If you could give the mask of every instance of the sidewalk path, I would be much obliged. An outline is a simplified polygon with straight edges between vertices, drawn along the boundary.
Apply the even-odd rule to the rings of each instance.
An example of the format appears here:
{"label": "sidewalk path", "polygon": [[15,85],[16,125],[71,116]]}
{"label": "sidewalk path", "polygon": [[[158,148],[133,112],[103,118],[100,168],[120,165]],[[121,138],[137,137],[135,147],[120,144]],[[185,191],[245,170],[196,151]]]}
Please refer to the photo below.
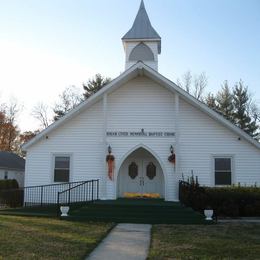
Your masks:
{"label": "sidewalk path", "polygon": [[149,247],[150,243],[150,237],[151,225],[145,224],[118,224],[108,235],[98,246],[90,255],[87,259],[90,260],[145,260],[148,254]]}

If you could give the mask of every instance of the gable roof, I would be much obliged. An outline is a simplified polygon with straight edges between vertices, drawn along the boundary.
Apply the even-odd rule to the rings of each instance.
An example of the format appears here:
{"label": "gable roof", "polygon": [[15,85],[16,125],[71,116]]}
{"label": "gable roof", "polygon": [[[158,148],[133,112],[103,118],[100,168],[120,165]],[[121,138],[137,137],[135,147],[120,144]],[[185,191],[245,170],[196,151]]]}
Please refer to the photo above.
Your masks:
{"label": "gable roof", "polygon": [[145,8],[143,0],[142,0],[140,6],[139,10],[136,17],[131,29],[122,37],[122,40],[128,40],[139,39],[137,40],[146,39],[150,39],[157,40],[161,43],[161,38],[154,28],[152,26]]}
{"label": "gable roof", "polygon": [[260,149],[260,143],[255,140],[247,134],[242,130],[227,120],[222,116],[211,109],[206,105],[196,99],[191,95],[171,81],[163,76],[159,73],[148,66],[141,61],[139,61],[134,65],[120,75],[105,86],[102,89],[70,111],[63,117],[57,121],[41,132],[28,142],[23,145],[22,149],[26,151],[29,147],[40,140],[45,137],[51,132],[66,122],[71,118],[77,115],[98,101],[101,100],[104,94],[108,94],[139,75],[148,77],[159,84],[163,86],[170,91],[174,93],[178,93],[183,100],[190,104],[194,106],[212,118],[220,123],[227,128],[259,149]]}
{"label": "gable roof", "polygon": [[25,160],[21,157],[13,153],[9,152],[5,152],[1,151],[0,154],[0,169],[20,170],[23,171],[25,170]]}

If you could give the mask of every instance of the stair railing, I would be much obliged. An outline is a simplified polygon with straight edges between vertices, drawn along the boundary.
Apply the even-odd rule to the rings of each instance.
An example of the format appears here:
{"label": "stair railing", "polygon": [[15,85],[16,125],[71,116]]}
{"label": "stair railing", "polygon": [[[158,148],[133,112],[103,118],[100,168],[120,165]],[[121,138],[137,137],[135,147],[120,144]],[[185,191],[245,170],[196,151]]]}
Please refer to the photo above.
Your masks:
{"label": "stair railing", "polygon": [[99,199],[99,180],[97,179],[98,180],[93,180],[85,181],[77,185],[62,191],[59,191],[57,195],[57,212],[59,215],[60,206],[69,206],[70,204],[92,202]]}

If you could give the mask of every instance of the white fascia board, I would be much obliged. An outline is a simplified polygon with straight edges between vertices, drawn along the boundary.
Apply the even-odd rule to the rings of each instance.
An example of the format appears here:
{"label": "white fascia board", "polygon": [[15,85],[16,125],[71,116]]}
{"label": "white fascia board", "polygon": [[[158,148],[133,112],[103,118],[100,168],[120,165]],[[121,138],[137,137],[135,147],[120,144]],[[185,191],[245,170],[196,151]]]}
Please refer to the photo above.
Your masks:
{"label": "white fascia board", "polygon": [[122,39],[123,42],[145,42],[143,41],[152,42],[156,42],[161,41],[161,38],[140,38],[138,39]]}
{"label": "white fascia board", "polygon": [[101,99],[104,93],[110,93],[116,89],[118,87],[124,84],[133,78],[137,76],[140,72],[140,65],[137,63],[131,67],[119,76],[106,85],[106,86],[89,98],[81,103],[76,107],[70,111],[60,119],[53,123],[34,137],[34,138],[29,141],[21,146],[21,147],[23,151],[27,151],[29,147],[48,135],[51,132],[55,129],[62,125],[70,119],[75,116],[79,114],[84,110],[91,106],[97,102]]}
{"label": "white fascia board", "polygon": [[195,98],[184,90],[168,79],[156,71],[145,64],[143,62],[139,61],[123,73],[118,77],[112,81],[99,91],[88,99],[69,112],[63,117],[38,134],[31,140],[22,146],[22,150],[25,151],[32,145],[41,139],[55,129],[66,122],[66,121],[82,112],[84,110],[91,106],[101,99],[104,93],[108,94],[112,92],[130,80],[139,75],[143,76],[144,75],[158,83],[174,93],[175,92],[179,93],[181,98],[182,98],[189,103],[208,115],[215,120],[219,122],[226,127],[255,146],[256,148],[260,149],[260,143],[255,140],[239,128],[211,109],[206,105]]}
{"label": "white fascia board", "polygon": [[203,103],[195,98],[187,92],[178,86],[173,82],[169,80],[148,66],[144,64],[143,63],[144,69],[144,75],[152,79],[165,87],[170,91],[179,93],[181,98],[182,98],[189,103],[208,115],[213,119],[219,122],[233,132],[255,146],[256,148],[260,149],[260,143],[258,142],[238,127],[213,110]]}

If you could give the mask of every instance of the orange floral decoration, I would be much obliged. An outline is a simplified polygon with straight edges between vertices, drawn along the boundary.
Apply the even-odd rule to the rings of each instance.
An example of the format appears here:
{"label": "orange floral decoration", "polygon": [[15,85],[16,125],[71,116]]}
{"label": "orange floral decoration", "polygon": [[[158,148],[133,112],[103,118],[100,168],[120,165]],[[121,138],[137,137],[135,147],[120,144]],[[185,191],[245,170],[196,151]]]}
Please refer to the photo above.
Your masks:
{"label": "orange floral decoration", "polygon": [[109,154],[108,156],[107,154],[106,160],[108,167],[108,176],[111,181],[114,179],[114,173],[115,159],[113,155]]}

